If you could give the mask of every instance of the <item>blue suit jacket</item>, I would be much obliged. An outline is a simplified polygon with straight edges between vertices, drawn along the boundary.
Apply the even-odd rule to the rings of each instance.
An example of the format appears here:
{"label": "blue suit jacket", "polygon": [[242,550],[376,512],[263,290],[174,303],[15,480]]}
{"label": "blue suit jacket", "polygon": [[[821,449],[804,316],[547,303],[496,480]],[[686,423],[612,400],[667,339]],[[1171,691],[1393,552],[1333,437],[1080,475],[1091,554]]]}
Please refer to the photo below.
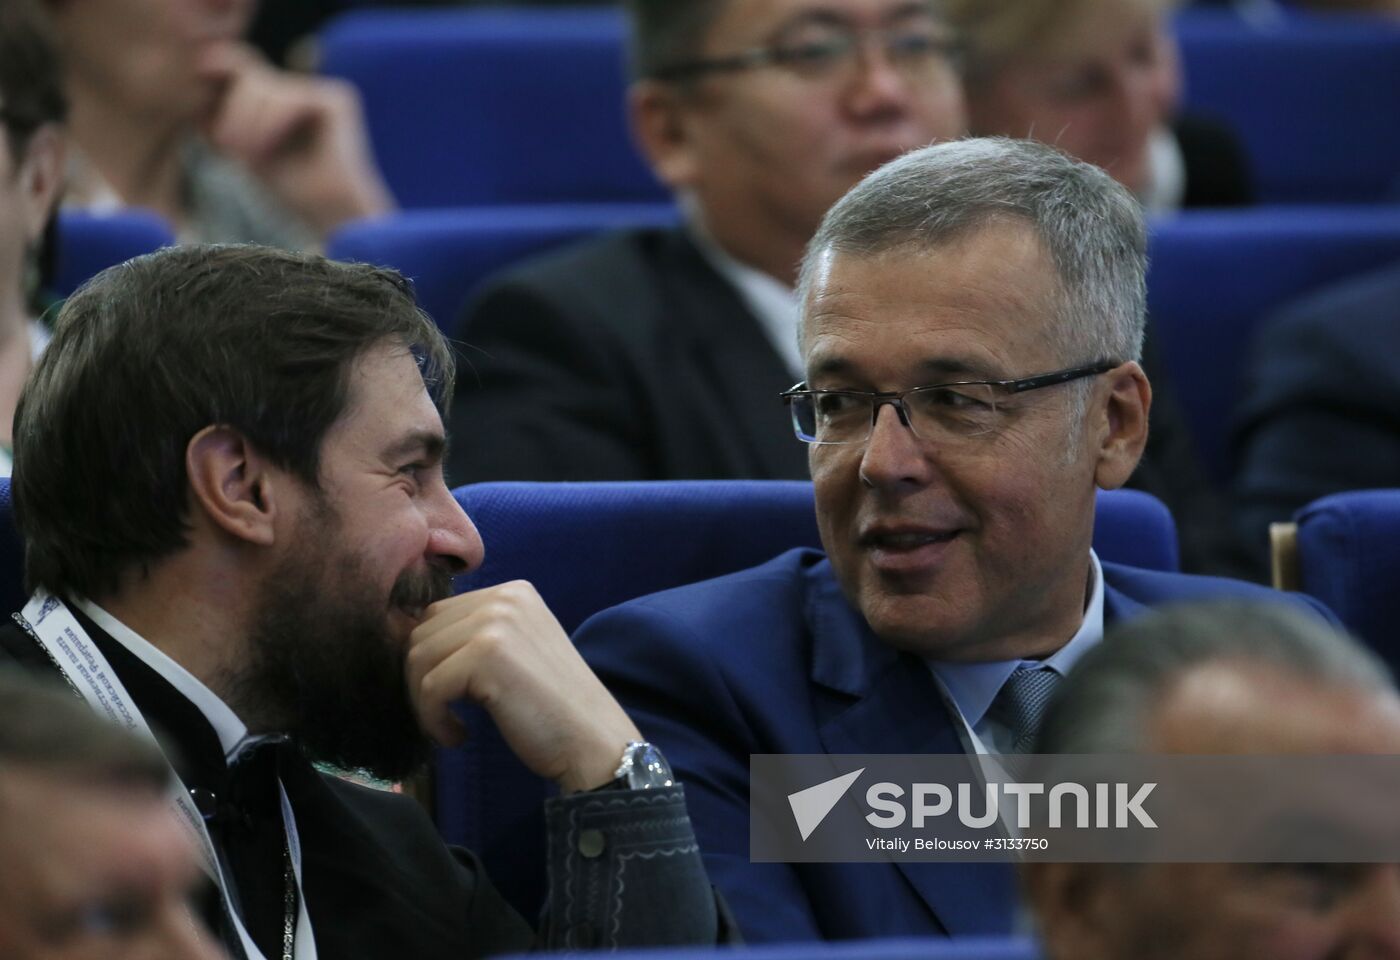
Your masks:
{"label": "blue suit jacket", "polygon": [[[879,643],[857,611],[845,600],[823,553],[801,548],[747,571],[645,597],[597,614],[580,628],[575,641],[596,672],[629,711],[645,737],[662,747],[682,780],[710,876],[728,900],[748,941],[1009,933],[1016,908],[1014,874],[1006,864],[781,864],[749,862],[749,754],[766,753],[960,753],[964,749],[930,672],[921,659]],[[1226,597],[1282,598],[1286,595],[1243,582],[1141,570],[1104,563],[1106,623],[1131,617],[1150,606],[1167,602]],[[1297,597],[1328,618],[1320,603]]]}

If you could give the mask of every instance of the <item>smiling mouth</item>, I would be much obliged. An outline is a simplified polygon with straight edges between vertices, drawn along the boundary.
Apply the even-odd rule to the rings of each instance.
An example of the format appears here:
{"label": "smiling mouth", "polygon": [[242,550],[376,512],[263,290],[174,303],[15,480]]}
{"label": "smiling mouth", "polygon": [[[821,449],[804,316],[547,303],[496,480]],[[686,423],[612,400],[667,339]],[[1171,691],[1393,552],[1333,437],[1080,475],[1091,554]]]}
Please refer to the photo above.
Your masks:
{"label": "smiling mouth", "polygon": [[886,551],[903,552],[918,549],[930,545],[950,542],[958,536],[960,531],[955,530],[942,532],[924,531],[913,531],[866,534],[860,538],[860,544],[867,548]]}
{"label": "smiling mouth", "polygon": [[933,530],[872,532],[861,537],[859,541],[873,567],[882,574],[899,576],[932,574],[944,565],[952,545],[961,536],[962,530],[934,531]]}

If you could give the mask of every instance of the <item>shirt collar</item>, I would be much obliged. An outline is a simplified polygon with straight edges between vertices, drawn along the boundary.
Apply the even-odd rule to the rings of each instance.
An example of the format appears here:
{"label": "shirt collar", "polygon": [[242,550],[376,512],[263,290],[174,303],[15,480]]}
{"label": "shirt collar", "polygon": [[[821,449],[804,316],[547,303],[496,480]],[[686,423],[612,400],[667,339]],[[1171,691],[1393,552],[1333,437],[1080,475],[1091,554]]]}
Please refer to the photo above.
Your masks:
{"label": "shirt collar", "polygon": [[758,321],[767,338],[795,381],[802,379],[804,366],[797,343],[799,309],[793,289],[771,276],[737,260],[721,248],[705,228],[693,203],[686,205],[688,231],[696,247],[711,267],[737,291],[742,301]]}
{"label": "shirt collar", "polygon": [[228,763],[232,762],[242,750],[264,738],[250,736],[245,725],[228,705],[186,669],[97,604],[85,599],[75,599],[74,604],[105,632],[156,672],[199,710],[215,731]]}
{"label": "shirt collar", "polygon": [[962,715],[969,728],[975,728],[981,721],[1002,687],[1013,672],[1023,666],[1048,668],[1063,677],[1082,656],[1102,639],[1104,628],[1104,590],[1102,569],[1096,554],[1090,550],[1092,587],[1082,623],[1074,636],[1051,656],[1042,660],[1018,660],[968,663],[928,660],[928,665]]}

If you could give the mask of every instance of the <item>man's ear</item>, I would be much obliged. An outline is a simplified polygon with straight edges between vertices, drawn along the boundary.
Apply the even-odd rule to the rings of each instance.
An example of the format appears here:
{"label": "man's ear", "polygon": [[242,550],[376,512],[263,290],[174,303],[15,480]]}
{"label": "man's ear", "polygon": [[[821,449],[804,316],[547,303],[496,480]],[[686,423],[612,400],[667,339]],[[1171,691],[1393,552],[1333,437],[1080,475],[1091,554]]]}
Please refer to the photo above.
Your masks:
{"label": "man's ear", "polygon": [[1108,931],[1102,927],[1104,909],[1112,907],[1110,893],[1113,880],[1107,873],[1116,867],[1102,864],[1028,862],[1021,866],[1021,881],[1026,900],[1032,909],[1047,960],[1105,960],[1111,956]]}
{"label": "man's ear", "polygon": [[1139,363],[1129,361],[1106,373],[1109,391],[1105,400],[1101,400],[1100,412],[1103,418],[1098,446],[1095,479],[1101,489],[1116,489],[1126,483],[1139,462],[1147,442],[1149,414],[1152,400],[1152,388]]}
{"label": "man's ear", "polygon": [[276,501],[274,497],[274,480],[266,460],[256,452],[240,432],[224,424],[205,427],[190,440],[186,453],[186,467],[194,505],[201,509],[210,522],[235,538],[262,546],[271,545],[275,539]]}
{"label": "man's ear", "polygon": [[50,123],[41,126],[29,137],[18,170],[24,200],[25,236],[28,241],[34,242],[41,236],[52,215],[65,181],[67,146],[67,137],[58,125]]}
{"label": "man's ear", "polygon": [[653,80],[641,80],[632,84],[628,92],[628,112],[633,138],[657,178],[674,192],[694,186],[699,176],[699,164],[687,120],[690,96],[673,85]]}

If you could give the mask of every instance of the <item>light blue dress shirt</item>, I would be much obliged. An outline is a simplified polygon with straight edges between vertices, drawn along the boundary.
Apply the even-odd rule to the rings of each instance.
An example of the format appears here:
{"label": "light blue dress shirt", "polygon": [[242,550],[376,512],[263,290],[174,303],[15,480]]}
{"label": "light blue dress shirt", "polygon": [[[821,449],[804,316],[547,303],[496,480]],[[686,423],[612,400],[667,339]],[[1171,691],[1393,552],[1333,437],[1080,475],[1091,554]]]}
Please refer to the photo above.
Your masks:
{"label": "light blue dress shirt", "polygon": [[1104,593],[1102,569],[1096,554],[1090,551],[1092,587],[1081,626],[1074,636],[1051,656],[1042,660],[1019,660],[984,662],[955,662],[926,660],[949,706],[961,719],[965,742],[970,751],[979,754],[999,754],[1008,751],[1013,734],[1006,726],[988,717],[987,713],[1000,690],[1012,673],[1022,667],[1050,669],[1063,677],[1080,657],[1101,641],[1104,631]]}

